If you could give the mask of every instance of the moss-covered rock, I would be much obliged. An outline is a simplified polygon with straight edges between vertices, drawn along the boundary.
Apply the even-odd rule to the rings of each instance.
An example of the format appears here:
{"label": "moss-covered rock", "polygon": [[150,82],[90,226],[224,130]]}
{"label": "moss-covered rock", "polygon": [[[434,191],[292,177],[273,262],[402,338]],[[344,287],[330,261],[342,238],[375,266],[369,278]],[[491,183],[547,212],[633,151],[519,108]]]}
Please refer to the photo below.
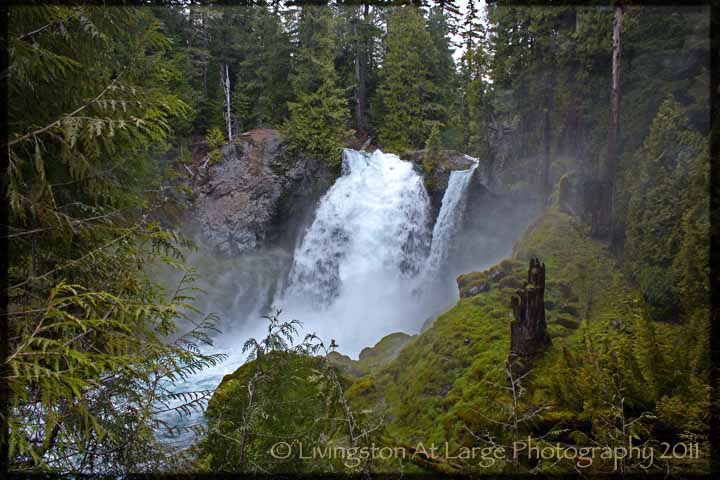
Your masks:
{"label": "moss-covered rock", "polygon": [[[327,364],[323,358],[278,351],[274,351],[264,357],[260,376],[255,382],[254,402],[249,404],[248,386],[255,374],[256,361],[248,362],[233,373],[225,376],[209,402],[205,415],[208,426],[208,433],[199,445],[198,469],[202,471],[216,472],[220,471],[288,472],[329,471],[343,468],[337,459],[303,459],[299,445],[307,452],[316,447],[348,446],[347,425],[344,420],[337,386],[327,373]],[[279,442],[285,442],[292,447],[286,459],[273,456],[272,447]],[[244,449],[244,461],[240,461],[243,431],[246,426],[248,431]],[[286,452],[279,452],[284,458]]]}
{"label": "moss-covered rock", "polygon": [[357,378],[375,371],[390,362],[397,356],[399,352],[413,337],[413,336],[400,332],[395,332],[384,337],[372,347],[366,347],[360,352],[358,360],[353,360],[349,357],[338,352],[331,352],[327,357],[328,361],[341,371],[344,374],[352,378]]}
{"label": "moss-covered rock", "polygon": [[383,366],[396,358],[400,351],[413,337],[407,334],[400,332],[396,332],[383,337],[376,345],[370,348],[366,348],[361,351],[359,355],[359,365],[363,372],[369,373]]}

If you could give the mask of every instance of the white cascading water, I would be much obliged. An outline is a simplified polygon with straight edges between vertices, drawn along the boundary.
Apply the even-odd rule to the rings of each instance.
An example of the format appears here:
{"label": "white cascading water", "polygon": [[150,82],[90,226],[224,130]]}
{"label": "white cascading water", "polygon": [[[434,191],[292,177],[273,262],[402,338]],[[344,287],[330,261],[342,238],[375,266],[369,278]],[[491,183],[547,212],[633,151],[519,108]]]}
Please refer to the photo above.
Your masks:
{"label": "white cascading water", "polygon": [[295,253],[287,290],[280,304],[284,312],[303,322],[307,333],[315,332],[326,340],[335,339],[343,353],[356,358],[362,348],[372,346],[385,335],[399,331],[415,334],[429,314],[445,310],[456,297],[447,287],[448,279],[444,269],[450,245],[459,228],[467,188],[478,162],[466,171],[452,171],[432,235],[429,231],[429,199],[421,177],[415,171],[411,163],[380,151],[370,154],[345,149],[343,157],[343,174],[321,200],[315,219]]}
{"label": "white cascading water", "polygon": [[423,275],[429,277],[435,275],[445,267],[450,245],[460,226],[464,209],[465,193],[478,163],[475,158],[475,164],[467,170],[455,170],[451,172],[438,216],[433,229],[431,249],[424,268]]}
{"label": "white cascading water", "polygon": [[284,298],[278,304],[289,315],[303,322],[305,332],[315,332],[326,340],[336,339],[343,353],[356,357],[362,347],[371,346],[389,332],[418,330],[417,319],[422,317],[422,307],[413,295],[413,286],[429,247],[429,199],[421,178],[414,170],[410,162],[400,160],[397,156],[377,151],[371,154],[345,149],[343,156],[343,174],[321,200],[314,220],[296,251]]}

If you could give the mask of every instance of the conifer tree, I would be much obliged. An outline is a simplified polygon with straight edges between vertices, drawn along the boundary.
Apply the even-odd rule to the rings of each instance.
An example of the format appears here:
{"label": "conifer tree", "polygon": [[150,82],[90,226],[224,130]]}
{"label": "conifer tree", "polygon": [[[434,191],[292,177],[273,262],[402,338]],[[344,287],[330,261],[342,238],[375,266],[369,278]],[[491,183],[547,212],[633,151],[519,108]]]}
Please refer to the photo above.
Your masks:
{"label": "conifer tree", "polygon": [[449,34],[455,35],[458,34],[460,20],[462,16],[459,5],[458,5],[456,0],[436,0],[437,7],[442,13],[446,19]]}
{"label": "conifer tree", "polygon": [[461,35],[463,42],[463,53],[460,60],[459,87],[461,94],[461,101],[460,114],[463,134],[462,143],[462,149],[472,155],[485,157],[489,155],[488,125],[490,110],[490,101],[489,88],[485,78],[489,73],[486,39],[486,33],[480,19],[480,14],[475,1],[471,0],[468,4],[467,12],[463,21],[463,29]]}
{"label": "conifer tree", "polygon": [[403,7],[395,10],[388,18],[386,44],[387,50],[383,61],[382,74],[378,90],[382,111],[378,129],[381,145],[389,151],[400,151],[422,147],[432,128],[432,122],[438,118],[443,106],[437,103],[438,95],[438,87],[432,82],[431,69],[428,60],[428,47],[432,42],[431,36],[425,27],[425,21],[420,11],[414,7]]}
{"label": "conifer tree", "polygon": [[292,148],[319,157],[330,164],[336,166],[340,164],[340,153],[342,145],[352,132],[347,126],[349,121],[349,110],[344,89],[339,86],[337,73],[334,65],[336,49],[333,37],[333,15],[331,9],[312,6],[305,6],[300,9],[298,27],[298,36],[299,44],[292,82],[295,100],[288,103],[289,117],[282,127]]}
{"label": "conifer tree", "polygon": [[287,79],[290,71],[290,58],[291,48],[288,36],[284,30],[280,16],[263,6],[251,8],[252,13],[246,29],[238,32],[237,46],[242,50],[242,58],[236,67],[235,84],[234,112],[238,116],[242,130],[262,125],[278,125],[284,118],[287,111],[286,104],[292,93]]}
{"label": "conifer tree", "polygon": [[[209,392],[172,393],[172,382],[219,360],[217,356],[199,354],[198,345],[209,341],[210,324],[198,318],[190,299],[192,274],[185,274],[173,293],[152,280],[144,266],[163,264],[178,267],[186,242],[156,222],[153,209],[164,196],[158,177],[161,163],[152,158],[166,151],[175,122],[189,113],[187,104],[172,90],[180,73],[172,56],[168,55],[170,43],[150,11],[128,8],[103,9],[80,6],[40,6],[11,9],[9,89],[12,100],[9,110],[7,193],[9,207],[10,267],[8,274],[8,302],[9,356],[5,359],[2,380],[10,391],[9,452],[12,468],[38,471],[106,473],[157,468],[171,459],[156,441],[155,428],[162,428],[158,413],[198,407]],[[185,334],[177,322],[181,317],[196,324]],[[181,407],[168,406],[170,400],[180,400]]]}
{"label": "conifer tree", "polygon": [[435,102],[440,108],[433,119],[445,123],[458,106],[457,101],[457,77],[453,53],[456,47],[452,44],[451,35],[455,30],[450,11],[440,4],[429,10],[427,21],[427,29],[430,35],[431,43],[429,47],[427,60],[430,71],[430,80],[437,90]]}

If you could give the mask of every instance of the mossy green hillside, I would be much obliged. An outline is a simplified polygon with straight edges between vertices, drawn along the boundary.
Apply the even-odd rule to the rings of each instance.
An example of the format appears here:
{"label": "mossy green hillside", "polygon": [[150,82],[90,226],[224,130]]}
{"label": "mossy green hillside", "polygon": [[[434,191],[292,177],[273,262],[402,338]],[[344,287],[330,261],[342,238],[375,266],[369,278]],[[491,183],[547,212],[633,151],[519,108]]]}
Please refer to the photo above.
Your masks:
{"label": "mossy green hillside", "polygon": [[[526,393],[519,408],[526,412],[541,411],[522,429],[538,437],[553,429],[565,431],[563,441],[573,443],[584,437],[586,443],[608,441],[609,433],[603,427],[610,403],[624,397],[628,415],[652,412],[675,433],[693,429],[700,434],[705,426],[699,417],[703,404],[696,401],[676,412],[681,400],[691,402],[688,392],[703,385],[693,368],[693,361],[676,346],[683,330],[675,324],[650,322],[640,295],[624,276],[604,244],[588,238],[586,227],[571,216],[553,209],[533,223],[516,245],[512,258],[488,271],[461,276],[458,281],[462,297],[456,306],[437,318],[431,327],[410,341],[397,358],[377,372],[356,381],[347,394],[357,410],[374,404],[386,417],[386,438],[400,445],[421,442],[448,443],[451,451],[480,444],[479,437],[487,433],[498,440],[508,439],[509,431],[497,422],[509,422],[509,402],[505,365],[509,353],[510,297],[527,277],[527,260],[535,255],[547,264],[546,292],[548,329],[554,341],[549,351],[537,362],[524,382]],[[509,465],[495,465],[496,470],[508,469]],[[461,469],[478,468],[468,462]],[[555,468],[573,468],[570,463]],[[476,286],[478,294],[469,294]]]}
{"label": "mossy green hillside", "polygon": [[349,357],[338,352],[331,352],[327,357],[329,361],[345,375],[352,378],[357,378],[370,373],[380,368],[396,358],[401,350],[413,337],[413,336],[400,332],[396,332],[385,336],[376,344],[372,347],[366,347],[360,352],[358,360],[353,360]]}
{"label": "mossy green hillside", "polygon": [[[514,247],[512,257],[486,271],[459,276],[460,301],[423,332],[413,337],[399,333],[385,337],[373,347],[363,351],[358,362],[335,352],[327,358],[342,376],[345,395],[358,421],[358,431],[372,431],[363,442],[411,449],[419,443],[444,447],[432,458],[422,458],[400,465],[397,460],[374,462],[373,471],[417,471],[425,468],[445,472],[511,472],[516,466],[500,460],[490,467],[478,465],[479,459],[446,459],[444,445],[453,456],[464,448],[487,446],[486,439],[508,446],[515,438],[509,426],[515,413],[531,420],[520,423],[517,434],[573,446],[617,446],[619,411],[626,422],[638,419],[624,434],[642,442],[652,439],[679,440],[690,434],[701,440],[707,431],[708,392],[703,335],[678,323],[651,321],[639,289],[629,281],[604,243],[589,238],[587,226],[554,206],[529,227]],[[250,458],[267,459],[266,451],[277,438],[301,435],[311,445],[346,445],[348,441],[336,390],[323,373],[324,359],[277,352],[266,358],[268,368],[257,392],[269,412],[259,416],[252,428]],[[528,259],[538,256],[546,265],[546,315],[552,346],[536,360],[521,384],[522,394],[514,407],[507,385],[511,321],[510,297],[527,281]],[[208,420],[219,423],[221,434],[238,439],[247,393],[247,382],[254,370],[252,361],[224,380],[209,405]],[[226,460],[227,439],[219,433],[209,435],[202,444],[202,465],[209,469],[231,469],[233,459]],[[342,463],[315,462],[293,458],[272,467],[273,471],[316,471],[324,468],[347,469]],[[536,468],[547,473],[574,471],[573,460],[538,464],[523,459],[520,469]],[[672,471],[703,472],[701,460],[678,460],[668,467]],[[597,460],[589,470],[598,473],[613,470],[610,463]]]}

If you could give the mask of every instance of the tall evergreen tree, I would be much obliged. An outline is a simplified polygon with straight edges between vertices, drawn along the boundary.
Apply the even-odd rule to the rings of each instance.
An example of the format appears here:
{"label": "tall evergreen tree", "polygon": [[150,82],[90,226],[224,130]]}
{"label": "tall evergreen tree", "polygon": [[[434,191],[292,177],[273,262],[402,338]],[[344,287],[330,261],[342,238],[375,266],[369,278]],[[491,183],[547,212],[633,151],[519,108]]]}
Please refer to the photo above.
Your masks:
{"label": "tall evergreen tree", "polygon": [[441,117],[444,108],[438,102],[439,88],[432,82],[432,71],[428,59],[428,48],[432,43],[431,35],[425,27],[425,20],[420,10],[414,7],[403,7],[395,10],[388,18],[386,43],[387,50],[383,62],[381,78],[378,90],[381,103],[382,113],[378,123],[378,129],[381,145],[388,150],[399,151],[415,148],[422,148],[430,132],[434,121]]}
{"label": "tall evergreen tree", "polygon": [[338,77],[335,67],[336,47],[333,36],[333,12],[327,8],[310,6],[300,8],[298,26],[298,51],[292,79],[293,90],[296,100],[289,103],[289,118],[282,127],[292,148],[320,157],[332,165],[339,165],[341,148],[344,141],[352,132],[348,129],[349,111],[344,89],[339,86]]}
{"label": "tall evergreen tree", "polygon": [[460,27],[460,20],[462,16],[457,0],[436,0],[437,7],[446,19],[449,34],[455,35],[459,33]]}
{"label": "tall evergreen tree", "polygon": [[459,79],[460,101],[460,120],[462,131],[462,149],[470,154],[488,158],[489,152],[488,126],[490,111],[489,85],[486,81],[489,71],[486,35],[475,0],[470,0],[466,14],[463,20],[463,28],[461,35],[463,42],[463,53],[460,59]]}
{"label": "tall evergreen tree", "polygon": [[252,13],[246,29],[238,34],[237,44],[242,50],[242,58],[236,65],[234,111],[243,130],[261,125],[270,126],[280,124],[287,112],[286,104],[292,94],[290,85],[287,80],[290,72],[291,48],[288,36],[284,29],[279,14],[261,6],[250,9]]}
{"label": "tall evergreen tree", "polygon": [[459,106],[456,93],[458,86],[455,65],[453,57],[454,49],[451,39],[452,32],[450,11],[441,5],[437,5],[429,10],[427,21],[427,29],[430,35],[431,42],[428,49],[428,56],[427,60],[430,71],[430,80],[437,89],[435,102],[440,108],[434,119],[443,123],[447,123],[452,111],[456,110]]}
{"label": "tall evergreen tree", "polygon": [[12,100],[9,111],[7,196],[11,242],[8,299],[9,353],[1,381],[10,389],[9,452],[13,468],[61,472],[112,473],[156,469],[172,460],[155,436],[163,401],[181,400],[179,409],[197,405],[209,392],[189,392],[184,401],[167,389],[175,380],[218,360],[217,356],[200,354],[197,345],[207,341],[208,322],[201,322],[184,335],[176,322],[191,315],[187,274],[173,294],[150,279],[145,265],[178,265],[185,242],[158,224],[152,207],[162,200],[157,156],[166,151],[176,119],[190,112],[174,90],[179,72],[159,23],[147,9],[43,6],[11,9],[9,89]]}

